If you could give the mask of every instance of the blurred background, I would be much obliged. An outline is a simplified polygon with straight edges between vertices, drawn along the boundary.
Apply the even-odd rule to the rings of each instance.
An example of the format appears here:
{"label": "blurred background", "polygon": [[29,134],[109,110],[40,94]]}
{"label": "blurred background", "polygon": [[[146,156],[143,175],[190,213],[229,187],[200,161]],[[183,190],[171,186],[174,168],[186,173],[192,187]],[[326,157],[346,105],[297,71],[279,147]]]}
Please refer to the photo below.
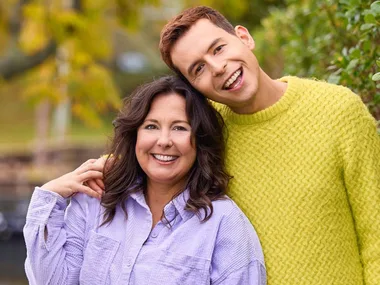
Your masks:
{"label": "blurred background", "polygon": [[123,99],[137,86],[169,72],[159,57],[158,46],[160,30],[168,20],[185,8],[197,5],[208,5],[222,12],[234,25],[242,24],[250,30],[256,43],[255,53],[263,69],[274,78],[289,74],[304,77],[317,78],[349,87],[361,97],[377,120],[380,119],[380,1],[356,0],[206,0],[202,1],[136,0],[0,0],[0,285],[11,284],[27,284],[24,272],[25,247],[22,232],[29,200],[34,187],[76,167],[89,158],[95,158],[106,151],[107,142],[112,133],[112,121]]}

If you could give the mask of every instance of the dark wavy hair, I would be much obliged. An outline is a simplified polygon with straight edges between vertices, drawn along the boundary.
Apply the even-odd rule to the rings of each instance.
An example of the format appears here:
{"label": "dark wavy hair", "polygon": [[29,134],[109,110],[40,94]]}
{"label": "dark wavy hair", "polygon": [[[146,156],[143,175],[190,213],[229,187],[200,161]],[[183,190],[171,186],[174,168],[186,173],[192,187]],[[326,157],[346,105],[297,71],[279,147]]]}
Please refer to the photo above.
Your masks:
{"label": "dark wavy hair", "polygon": [[[205,215],[202,221],[208,220],[213,212],[212,201],[222,198],[225,193],[230,176],[226,173],[224,160],[225,144],[223,133],[224,122],[220,114],[213,108],[205,97],[177,76],[166,76],[149,83],[145,84],[136,89],[125,101],[123,107],[114,122],[114,136],[108,153],[112,154],[107,159],[104,173],[105,193],[100,202],[105,209],[103,225],[112,221],[116,212],[116,207],[120,206],[127,217],[126,202],[131,193],[146,190],[146,175],[141,168],[136,158],[135,149],[138,128],[142,125],[150,109],[152,102],[157,95],[175,93],[184,97],[186,102],[186,112],[192,131],[192,136],[195,140],[196,148],[196,159],[187,178],[186,186],[189,190],[189,197],[185,209],[190,211],[200,216],[200,210],[204,209]],[[176,194],[173,198],[184,190]]]}

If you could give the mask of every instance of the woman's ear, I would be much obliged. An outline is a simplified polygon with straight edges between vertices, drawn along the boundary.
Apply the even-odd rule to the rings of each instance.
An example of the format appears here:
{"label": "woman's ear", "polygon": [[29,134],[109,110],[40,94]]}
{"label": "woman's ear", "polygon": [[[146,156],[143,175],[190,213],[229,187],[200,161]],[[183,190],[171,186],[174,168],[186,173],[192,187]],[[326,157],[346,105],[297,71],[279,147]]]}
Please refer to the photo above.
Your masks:
{"label": "woman's ear", "polygon": [[255,47],[255,43],[247,28],[243,27],[245,26],[238,25],[234,28],[235,30],[236,35],[250,50],[254,50]]}

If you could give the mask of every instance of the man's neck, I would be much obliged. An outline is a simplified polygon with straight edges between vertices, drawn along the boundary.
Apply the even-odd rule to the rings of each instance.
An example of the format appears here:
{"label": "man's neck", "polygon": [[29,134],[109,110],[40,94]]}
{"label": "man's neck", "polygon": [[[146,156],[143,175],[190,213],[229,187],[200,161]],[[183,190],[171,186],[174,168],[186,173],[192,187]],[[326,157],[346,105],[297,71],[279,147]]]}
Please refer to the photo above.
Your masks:
{"label": "man's neck", "polygon": [[260,69],[260,74],[258,82],[258,88],[251,102],[245,107],[237,109],[231,109],[235,112],[239,114],[253,114],[266,109],[278,102],[284,94],[287,88],[287,83],[271,79],[265,72]]}

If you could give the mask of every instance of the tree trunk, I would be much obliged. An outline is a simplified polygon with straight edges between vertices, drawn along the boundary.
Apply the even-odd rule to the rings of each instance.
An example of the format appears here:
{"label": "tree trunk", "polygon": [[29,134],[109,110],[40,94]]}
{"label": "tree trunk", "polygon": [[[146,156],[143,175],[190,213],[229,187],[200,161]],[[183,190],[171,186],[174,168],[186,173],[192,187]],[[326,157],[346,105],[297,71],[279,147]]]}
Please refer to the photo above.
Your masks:
{"label": "tree trunk", "polygon": [[36,122],[35,120],[36,132],[35,140],[34,155],[34,164],[36,168],[40,168],[46,165],[48,161],[48,151],[47,153],[48,143],[49,121],[50,106],[49,102],[46,100],[37,105],[35,111],[35,116]]}

